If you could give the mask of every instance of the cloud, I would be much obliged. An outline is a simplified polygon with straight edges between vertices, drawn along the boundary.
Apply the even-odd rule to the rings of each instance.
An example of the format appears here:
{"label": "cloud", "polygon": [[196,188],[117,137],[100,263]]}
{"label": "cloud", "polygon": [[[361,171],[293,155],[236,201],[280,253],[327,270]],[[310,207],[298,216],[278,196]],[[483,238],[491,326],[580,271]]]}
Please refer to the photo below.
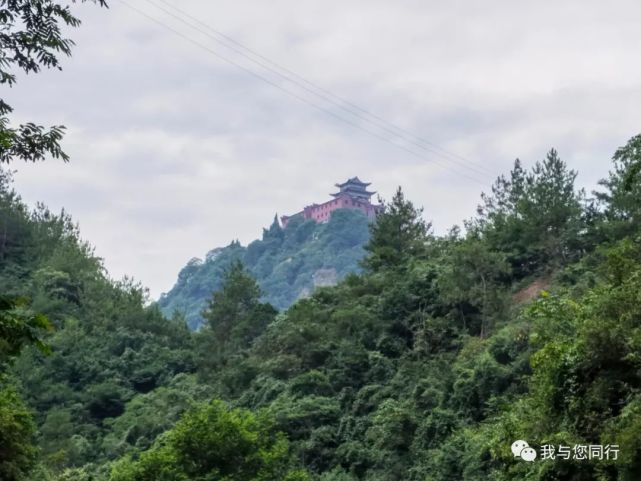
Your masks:
{"label": "cloud", "polygon": [[[94,244],[113,276],[132,275],[150,287],[153,297],[170,288],[185,261],[236,238],[246,243],[257,237],[274,215],[296,212],[304,205],[325,200],[336,182],[357,174],[388,199],[400,184],[441,233],[473,214],[481,192],[519,156],[527,166],[542,158],[552,145],[580,174],[578,183],[590,189],[607,173],[611,152],[639,130],[641,114],[641,66],[639,62],[641,5],[634,1],[509,2],[505,0],[462,2],[355,0],[334,3],[315,0],[252,2],[185,0],[179,7],[309,80],[458,155],[444,157],[399,140],[400,149],[361,131],[367,128],[388,139],[389,132],[350,117],[358,126],[339,120],[346,112],[244,59],[200,31],[192,30],[143,0],[126,0],[196,41],[295,94],[290,96],[115,2],[107,12],[84,4],[79,10],[84,26],[70,33],[77,43],[73,58],[64,61],[64,70],[25,77],[5,96],[20,117],[46,124],[64,123],[70,128],[65,144],[73,160],[68,166],[52,161],[36,165],[18,165],[17,187],[29,203],[41,200],[55,208],[66,207],[80,223],[83,235]],[[298,95],[329,113],[295,99]]]}

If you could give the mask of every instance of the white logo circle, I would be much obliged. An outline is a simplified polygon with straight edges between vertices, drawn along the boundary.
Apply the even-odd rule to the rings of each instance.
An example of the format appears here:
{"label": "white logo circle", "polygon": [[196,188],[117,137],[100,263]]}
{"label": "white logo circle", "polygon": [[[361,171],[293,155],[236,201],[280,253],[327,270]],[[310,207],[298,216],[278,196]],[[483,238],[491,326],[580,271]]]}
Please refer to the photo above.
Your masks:
{"label": "white logo circle", "polygon": [[526,441],[522,440],[518,440],[514,442],[513,442],[511,446],[511,450],[515,458],[516,457],[521,457],[521,453],[524,449],[529,447],[529,445]]}
{"label": "white logo circle", "polygon": [[524,461],[531,462],[535,460],[537,456],[537,451],[530,447],[526,447],[521,451],[520,456]]}

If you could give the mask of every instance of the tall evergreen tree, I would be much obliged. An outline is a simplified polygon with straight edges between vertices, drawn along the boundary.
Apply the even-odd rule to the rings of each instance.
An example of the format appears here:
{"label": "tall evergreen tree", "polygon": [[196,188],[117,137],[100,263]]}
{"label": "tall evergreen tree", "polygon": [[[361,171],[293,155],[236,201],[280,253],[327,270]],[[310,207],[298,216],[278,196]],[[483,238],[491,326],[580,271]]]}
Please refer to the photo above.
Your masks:
{"label": "tall evergreen tree", "polygon": [[610,172],[609,177],[599,183],[606,188],[606,192],[598,192],[594,194],[605,209],[604,216],[608,236],[618,238],[638,232],[641,227],[641,207],[638,200],[641,196],[641,133],[628,141],[626,145],[618,149],[613,157],[614,170]]}
{"label": "tall evergreen tree", "polygon": [[383,203],[384,211],[377,217],[376,222],[371,225],[369,243],[364,247],[369,254],[363,262],[364,267],[371,271],[376,271],[391,268],[404,266],[408,260],[418,258],[425,252],[428,233],[431,225],[422,218],[423,209],[415,207],[411,201],[405,199],[403,190],[399,186],[390,203]]}
{"label": "tall evergreen tree", "polygon": [[492,187],[492,195],[482,195],[483,204],[478,208],[479,218],[468,226],[484,238],[492,249],[506,254],[518,278],[546,268],[560,265],[577,258],[582,247],[581,232],[584,226],[583,212],[584,192],[575,190],[576,172],[568,169],[553,148],[542,162],[537,162],[530,172],[525,173],[518,158],[508,180],[501,175]]}
{"label": "tall evergreen tree", "polygon": [[203,313],[204,318],[210,331],[214,336],[215,341],[220,349],[230,346],[237,348],[247,347],[251,341],[262,332],[268,323],[272,321],[277,312],[271,305],[260,301],[261,293],[260,289],[254,278],[249,274],[240,260],[235,260],[224,274],[223,285],[221,289],[213,293],[207,307]]}

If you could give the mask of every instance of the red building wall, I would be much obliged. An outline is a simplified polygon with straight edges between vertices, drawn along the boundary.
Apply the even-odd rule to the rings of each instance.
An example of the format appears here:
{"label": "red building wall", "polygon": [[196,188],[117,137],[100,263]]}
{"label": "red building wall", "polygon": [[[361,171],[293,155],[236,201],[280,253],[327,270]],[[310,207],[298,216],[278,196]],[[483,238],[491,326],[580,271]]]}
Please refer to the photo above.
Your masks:
{"label": "red building wall", "polygon": [[[374,219],[381,210],[382,206],[372,204],[366,201],[360,201],[345,194],[322,204],[313,204],[304,208],[303,211],[294,215],[302,214],[305,219],[312,219],[319,223],[328,222],[331,216],[331,212],[337,209],[346,208],[358,209],[365,213],[368,218]],[[292,216],[283,216],[281,222],[284,228]]]}

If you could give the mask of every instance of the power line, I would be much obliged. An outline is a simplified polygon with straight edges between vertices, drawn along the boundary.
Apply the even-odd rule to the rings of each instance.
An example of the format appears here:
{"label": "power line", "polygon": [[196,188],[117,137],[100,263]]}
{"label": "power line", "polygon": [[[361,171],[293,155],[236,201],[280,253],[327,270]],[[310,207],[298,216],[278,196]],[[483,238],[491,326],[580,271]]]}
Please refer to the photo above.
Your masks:
{"label": "power line", "polygon": [[444,157],[460,166],[483,176],[488,175],[494,175],[489,171],[482,168],[466,158],[439,146],[406,130],[310,81],[293,71],[273,61],[248,47],[165,0],[156,0],[192,21],[204,27],[213,34],[206,32],[181,18],[151,0],[144,0],[148,3],[188,26],[207,36],[215,41],[283,79],[296,85],[309,93],[370,124],[384,131],[431,153]]}
{"label": "power line", "polygon": [[[347,119],[324,107],[312,102],[300,95],[285,88],[268,78],[217,52],[206,45],[192,38],[149,14],[143,10],[129,3],[125,0],[119,0],[123,5],[155,23],[170,31],[176,35],[206,51],[217,58],[242,70],[301,102],[334,118],[366,133],[384,142],[388,143],[413,155],[425,161],[433,162],[447,169],[451,169],[451,165],[441,163],[436,159],[430,159],[419,153],[395,142],[349,119]],[[482,181],[463,172],[457,172],[457,174],[486,187],[486,182]]]}

